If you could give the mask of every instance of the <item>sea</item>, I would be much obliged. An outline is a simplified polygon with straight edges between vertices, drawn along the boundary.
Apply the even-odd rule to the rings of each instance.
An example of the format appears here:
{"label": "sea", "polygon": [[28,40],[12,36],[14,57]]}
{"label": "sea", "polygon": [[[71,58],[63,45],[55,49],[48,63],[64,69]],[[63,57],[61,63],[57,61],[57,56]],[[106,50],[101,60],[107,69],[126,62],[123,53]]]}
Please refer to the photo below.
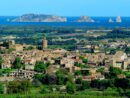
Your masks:
{"label": "sea", "polygon": [[75,20],[79,18],[80,17],[67,17],[68,22],[11,22],[9,21],[16,18],[16,16],[0,16],[0,25],[6,25],[10,26],[21,25],[19,26],[23,25],[21,26],[32,25],[40,25],[44,26],[59,27],[71,27],[69,26],[74,27],[82,27],[97,28],[130,28],[130,17],[121,17],[122,21],[121,23],[115,23],[117,22],[110,23],[108,22],[110,18],[115,21],[116,21],[116,17],[90,17],[96,21],[94,23],[80,22],[72,22]]}

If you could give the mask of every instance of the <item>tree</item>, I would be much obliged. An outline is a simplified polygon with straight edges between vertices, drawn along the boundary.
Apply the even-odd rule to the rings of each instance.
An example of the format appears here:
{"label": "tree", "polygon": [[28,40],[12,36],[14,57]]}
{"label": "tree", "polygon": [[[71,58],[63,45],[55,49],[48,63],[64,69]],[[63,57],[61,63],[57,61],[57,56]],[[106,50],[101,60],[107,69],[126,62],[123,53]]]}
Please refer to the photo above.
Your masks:
{"label": "tree", "polygon": [[4,92],[4,88],[3,84],[0,83],[0,94],[3,94]]}
{"label": "tree", "polygon": [[65,75],[61,74],[57,74],[57,84],[60,85],[66,84],[67,80],[67,77]]}
{"label": "tree", "polygon": [[130,53],[130,47],[127,47],[125,50],[125,51],[127,54]]}
{"label": "tree", "polygon": [[115,79],[109,79],[108,81],[109,87],[113,87],[111,88],[115,87],[114,83],[115,85]]}
{"label": "tree", "polygon": [[108,88],[109,87],[109,83],[108,80],[100,80],[98,83],[98,89],[99,89],[103,90]]}
{"label": "tree", "polygon": [[2,67],[3,60],[2,57],[0,57],[0,70]]}
{"label": "tree", "polygon": [[116,49],[111,49],[110,52],[111,55],[114,55],[116,53]]}
{"label": "tree", "polygon": [[77,75],[82,75],[80,70],[77,70],[77,72],[76,70],[74,74]]}
{"label": "tree", "polygon": [[91,85],[92,88],[98,88],[99,81],[97,80],[92,80],[90,85]]}
{"label": "tree", "polygon": [[81,60],[83,61],[83,63],[87,64],[88,63],[88,59],[83,58],[85,59]]}
{"label": "tree", "polygon": [[125,92],[122,88],[119,87],[117,90],[121,96],[123,96]]}
{"label": "tree", "polygon": [[43,84],[37,79],[33,79],[32,84],[34,85],[32,86],[39,87]]}
{"label": "tree", "polygon": [[130,88],[130,80],[128,79],[116,79],[115,82],[115,86],[118,87],[123,88],[121,89],[126,89]]}
{"label": "tree", "polygon": [[104,68],[99,68],[97,71],[97,72],[104,73]]}
{"label": "tree", "polygon": [[43,79],[43,83],[46,84],[56,84],[57,83],[57,79],[56,75],[52,74],[50,75],[48,74],[47,73]]}
{"label": "tree", "polygon": [[21,92],[25,93],[28,93],[30,91],[31,83],[29,80],[17,81],[19,80],[15,81],[12,81],[8,83],[7,88],[8,93],[12,93],[10,94],[15,93],[23,93]]}
{"label": "tree", "polygon": [[41,61],[37,62],[36,63],[34,69],[36,72],[44,72],[45,70],[45,69],[50,65]]}
{"label": "tree", "polygon": [[25,50],[33,50],[35,48],[32,46],[30,46],[24,49]]}
{"label": "tree", "polygon": [[83,76],[90,75],[90,74],[89,70],[82,70],[81,73]]}
{"label": "tree", "polygon": [[90,88],[90,83],[87,81],[82,81],[81,85],[82,83],[82,85],[81,89],[84,90]]}
{"label": "tree", "polygon": [[43,82],[43,80],[45,76],[44,74],[37,74],[33,77],[36,79],[42,82]]}
{"label": "tree", "polygon": [[81,84],[82,82],[82,78],[77,78],[75,82],[77,84]]}
{"label": "tree", "polygon": [[130,98],[130,91],[127,91],[126,94],[127,97]]}
{"label": "tree", "polygon": [[20,86],[21,86],[20,82],[16,81],[12,81],[8,83],[7,87],[8,89],[7,88],[8,92],[9,93],[11,94],[12,93],[20,93],[21,91]]}
{"label": "tree", "polygon": [[16,69],[20,69],[25,65],[23,64],[22,63],[21,58],[18,57],[14,59],[16,60],[13,62],[13,64],[12,68]]}
{"label": "tree", "polygon": [[109,70],[109,78],[116,78],[117,76],[118,75],[122,73],[122,70],[118,68],[110,67]]}
{"label": "tree", "polygon": [[76,93],[75,92],[75,88],[76,90],[75,84],[71,82],[67,82],[66,89],[67,89],[67,93],[72,94]]}
{"label": "tree", "polygon": [[21,90],[25,93],[26,93],[30,92],[31,84],[32,83],[28,80],[23,80],[25,81],[21,81]]}

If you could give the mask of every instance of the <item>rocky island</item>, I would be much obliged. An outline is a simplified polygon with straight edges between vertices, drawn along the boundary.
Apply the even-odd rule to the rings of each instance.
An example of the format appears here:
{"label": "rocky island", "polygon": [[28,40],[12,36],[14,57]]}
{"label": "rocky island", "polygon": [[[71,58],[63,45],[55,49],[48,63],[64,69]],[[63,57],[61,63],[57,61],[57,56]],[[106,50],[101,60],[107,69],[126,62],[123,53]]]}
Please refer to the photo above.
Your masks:
{"label": "rocky island", "polygon": [[121,23],[122,21],[122,20],[120,16],[117,16],[116,21],[117,23]]}
{"label": "rocky island", "polygon": [[112,18],[110,18],[109,21],[109,23],[113,23],[114,22]]}
{"label": "rocky island", "polygon": [[27,14],[23,15],[19,17],[12,20],[10,21],[13,22],[66,22],[67,20],[67,18],[53,15],[49,15],[37,14]]}
{"label": "rocky island", "polygon": [[91,17],[85,16],[81,16],[80,18],[75,21],[76,22],[95,22]]}

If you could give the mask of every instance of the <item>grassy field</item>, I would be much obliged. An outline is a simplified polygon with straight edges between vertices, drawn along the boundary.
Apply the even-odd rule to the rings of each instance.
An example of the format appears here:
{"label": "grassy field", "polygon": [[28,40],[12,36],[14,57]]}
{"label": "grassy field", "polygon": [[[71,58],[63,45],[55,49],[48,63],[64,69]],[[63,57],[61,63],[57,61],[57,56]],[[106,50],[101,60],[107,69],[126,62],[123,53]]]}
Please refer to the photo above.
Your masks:
{"label": "grassy field", "polygon": [[71,95],[70,94],[66,94],[55,92],[45,94],[41,94],[40,92],[40,88],[32,88],[30,93],[26,94],[2,94],[1,93],[0,98],[126,98],[128,97],[123,97],[119,96],[119,93],[115,90],[109,89],[105,91],[100,91],[96,89],[88,89],[84,91],[75,92],[75,94]]}
{"label": "grassy field", "polygon": [[61,94],[25,94],[27,95],[19,94],[13,94],[9,95],[0,95],[0,98],[126,98],[124,97],[120,97],[118,96],[119,97],[109,96],[103,96],[89,95],[75,95]]}

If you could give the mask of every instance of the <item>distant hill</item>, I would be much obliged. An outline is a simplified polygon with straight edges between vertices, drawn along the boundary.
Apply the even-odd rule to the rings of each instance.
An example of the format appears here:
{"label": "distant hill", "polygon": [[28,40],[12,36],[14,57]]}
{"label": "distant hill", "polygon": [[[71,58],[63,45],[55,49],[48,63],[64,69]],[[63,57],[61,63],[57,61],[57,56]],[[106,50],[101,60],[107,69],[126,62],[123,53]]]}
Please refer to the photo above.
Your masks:
{"label": "distant hill", "polygon": [[27,14],[23,15],[19,17],[12,20],[10,21],[13,22],[66,22],[67,20],[67,18],[65,17],[56,16],[52,15],[48,15],[38,14]]}

